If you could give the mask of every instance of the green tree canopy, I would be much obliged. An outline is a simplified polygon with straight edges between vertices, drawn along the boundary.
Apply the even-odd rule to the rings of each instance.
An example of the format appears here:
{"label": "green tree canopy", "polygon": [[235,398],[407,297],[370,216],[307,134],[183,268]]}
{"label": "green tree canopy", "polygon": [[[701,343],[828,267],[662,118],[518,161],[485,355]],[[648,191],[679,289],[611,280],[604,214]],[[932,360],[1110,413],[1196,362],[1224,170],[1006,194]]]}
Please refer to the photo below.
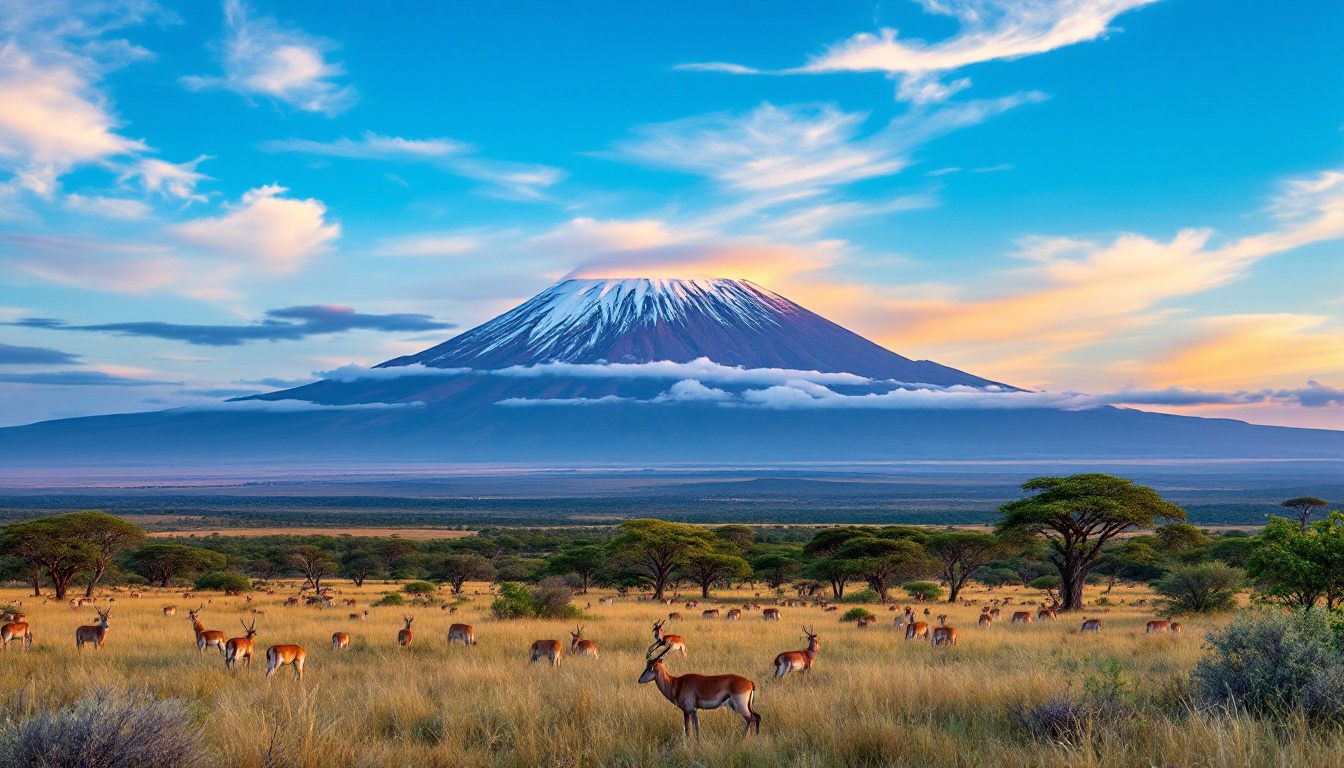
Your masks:
{"label": "green tree canopy", "polygon": [[546,571],[551,574],[562,576],[572,574],[578,577],[581,585],[581,592],[585,595],[596,576],[606,565],[608,558],[607,551],[602,546],[586,543],[579,543],[567,547],[548,559]]}
{"label": "green tree canopy", "polygon": [[888,589],[900,581],[921,575],[930,569],[930,564],[922,548],[913,541],[902,539],[880,538],[870,534],[850,539],[836,549],[832,557],[851,562],[854,573],[866,581],[873,590],[877,592],[881,601],[886,602]]}
{"label": "green tree canopy", "polygon": [[771,589],[778,589],[801,570],[802,566],[797,560],[779,553],[770,553],[754,558],[751,562],[751,567],[754,574],[760,579],[766,582]]}
{"label": "green tree canopy", "polygon": [[1246,557],[1247,574],[1259,584],[1262,594],[1285,605],[1303,609],[1310,608],[1324,597],[1328,608],[1333,609],[1340,605],[1344,581],[1344,514],[1333,512],[1328,519],[1312,523],[1304,532],[1295,521],[1275,516],[1271,518],[1254,549]]}
{"label": "green tree canopy", "polygon": [[331,556],[325,550],[313,545],[301,545],[295,548],[291,554],[291,562],[304,576],[317,592],[321,592],[321,580],[336,573],[337,567]]}
{"label": "green tree canopy", "polygon": [[1034,495],[1002,505],[999,510],[1001,516],[995,532],[1006,538],[1043,537],[1050,547],[1048,558],[1057,570],[1061,580],[1062,610],[1081,609],[1084,580],[1096,564],[1105,543],[1129,528],[1152,528],[1157,520],[1183,521],[1186,515],[1181,508],[1165,500],[1153,489],[1108,474],[1090,473],[1061,477],[1040,477],[1023,484],[1022,488]]}
{"label": "green tree canopy", "polygon": [[740,556],[737,547],[725,541],[723,545],[712,550],[698,549],[689,553],[686,557],[681,569],[692,581],[701,587],[703,598],[709,598],[711,586],[724,580],[745,579],[751,575],[751,569],[747,561]]}
{"label": "green tree canopy", "polygon": [[485,558],[474,554],[451,554],[444,557],[434,565],[434,575],[449,584],[454,595],[460,594],[466,581],[490,581],[496,578],[496,570],[493,564]]}
{"label": "green tree canopy", "polygon": [[199,548],[173,543],[143,545],[130,553],[129,559],[134,570],[146,578],[162,587],[168,587],[175,576],[190,577],[199,572],[223,567],[228,559],[222,554]]}
{"label": "green tree canopy", "polygon": [[354,581],[357,587],[362,587],[365,580],[372,575],[381,571],[384,561],[375,550],[368,549],[352,549],[341,556],[341,572],[346,576]]}
{"label": "green tree canopy", "polygon": [[966,581],[986,563],[1002,554],[1007,548],[1005,542],[993,534],[971,531],[948,531],[935,533],[929,537],[925,549],[940,564],[942,580],[948,585],[948,603],[955,603]]}
{"label": "green tree canopy", "polygon": [[85,597],[92,597],[95,588],[117,555],[123,551],[138,545],[146,539],[146,533],[140,527],[119,517],[96,511],[81,511],[58,516],[74,528],[74,534],[90,545],[89,577]]}
{"label": "green tree canopy", "polygon": [[807,564],[800,573],[802,577],[830,584],[834,600],[843,600],[845,588],[849,580],[855,577],[855,570],[856,564],[850,561],[834,557],[825,557]]}
{"label": "green tree canopy", "polygon": [[633,519],[620,523],[621,533],[608,544],[608,550],[615,560],[652,580],[655,599],[661,599],[669,578],[675,569],[684,564],[692,554],[713,551],[714,535],[700,527],[654,519]]}
{"label": "green tree canopy", "polygon": [[756,540],[756,531],[749,526],[738,524],[730,524],[714,528],[712,532],[720,538],[732,544],[742,553],[746,552]]}
{"label": "green tree canopy", "polygon": [[74,576],[82,571],[91,569],[100,556],[97,545],[81,536],[81,529],[73,513],[15,523],[7,527],[0,541],[0,551],[27,562],[33,579],[35,596],[40,594],[39,574],[44,570],[53,585],[57,599],[64,599],[69,583]]}
{"label": "green tree canopy", "polygon": [[1312,515],[1317,510],[1328,506],[1328,502],[1314,497],[1298,497],[1282,502],[1281,506],[1293,510],[1299,521],[1301,531],[1306,532]]}
{"label": "green tree canopy", "polygon": [[1191,613],[1208,613],[1236,608],[1236,595],[1245,582],[1245,573],[1220,562],[1210,562],[1197,565],[1177,567],[1153,585],[1154,589],[1169,601],[1166,608],[1168,614]]}

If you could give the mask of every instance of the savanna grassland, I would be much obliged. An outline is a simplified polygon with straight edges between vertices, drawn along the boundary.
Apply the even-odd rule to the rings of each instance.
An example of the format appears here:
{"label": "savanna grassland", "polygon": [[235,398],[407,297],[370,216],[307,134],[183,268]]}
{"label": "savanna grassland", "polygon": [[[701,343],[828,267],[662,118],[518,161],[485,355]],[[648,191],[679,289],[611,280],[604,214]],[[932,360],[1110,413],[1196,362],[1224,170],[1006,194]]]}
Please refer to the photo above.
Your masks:
{"label": "savanna grassland", "polygon": [[[1132,605],[1146,590],[1118,587],[1111,597],[1129,604],[1084,612],[1105,621],[1104,633],[1080,634],[1081,615],[1037,623],[976,628],[977,606],[946,607],[961,643],[937,650],[922,642],[906,642],[883,606],[870,605],[881,623],[862,629],[816,607],[781,608],[782,622],[767,622],[754,610],[738,621],[699,619],[699,610],[616,597],[614,605],[599,605],[603,590],[574,598],[587,614],[584,636],[600,645],[601,659],[565,657],[558,669],[527,660],[534,639],[562,639],[568,652],[571,623],[528,619],[504,621],[491,618],[489,585],[469,584],[456,614],[434,607],[370,607],[392,585],[336,583],[337,600],[356,599],[359,608],[282,606],[294,588],[245,598],[202,594],[187,602],[178,591],[145,589],[140,599],[117,593],[105,648],[75,651],[75,628],[96,619],[92,606],[78,609],[4,589],[0,602],[22,601],[37,640],[28,654],[11,650],[0,664],[0,695],[11,718],[66,705],[104,686],[139,690],[189,701],[212,763],[227,766],[532,766],[689,765],[1129,766],[1172,765],[1251,766],[1338,764],[1344,737],[1339,729],[1275,726],[1247,718],[1198,712],[1185,702],[1188,674],[1202,654],[1202,633],[1220,619],[1187,620],[1181,636],[1143,634],[1151,609]],[[653,622],[671,609],[688,617],[665,628],[686,638],[688,656],[668,655],[670,673],[736,673],[754,680],[762,735],[742,737],[742,719],[727,709],[702,714],[703,740],[683,740],[681,714],[651,684],[638,685]],[[1101,690],[1125,716],[1100,720],[1075,738],[1032,737],[1015,714],[1063,694],[1089,696]],[[257,656],[251,668],[227,672],[217,651],[198,656],[186,610],[208,599],[203,623],[235,637],[257,609]],[[811,678],[772,679],[771,662],[777,652],[804,648],[803,624],[819,633],[822,647]],[[299,643],[309,651],[303,682],[288,668],[265,680],[265,648],[274,643]],[[448,625],[457,620],[476,625],[477,646],[446,645]],[[1039,599],[1039,593],[1025,589],[975,590],[965,597],[1014,596],[1016,602]],[[403,613],[415,614],[411,648],[395,644]],[[749,592],[719,591],[716,601],[767,603]],[[349,651],[333,652],[330,636],[339,630],[353,635]],[[353,610],[370,612],[367,621],[348,618]],[[161,614],[169,603],[179,606],[176,617]]]}

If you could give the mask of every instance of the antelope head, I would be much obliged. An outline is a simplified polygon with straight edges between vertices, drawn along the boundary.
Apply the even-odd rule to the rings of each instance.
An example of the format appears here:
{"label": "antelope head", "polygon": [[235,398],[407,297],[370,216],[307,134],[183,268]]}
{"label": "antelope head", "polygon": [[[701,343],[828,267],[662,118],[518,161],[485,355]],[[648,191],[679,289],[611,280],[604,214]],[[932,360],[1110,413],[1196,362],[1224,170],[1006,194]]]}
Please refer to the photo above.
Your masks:
{"label": "antelope head", "polygon": [[254,617],[251,627],[240,619],[240,623],[245,628],[246,639],[252,640],[258,633],[255,629],[256,621]]}
{"label": "antelope head", "polygon": [[941,614],[937,616],[940,626],[945,626],[946,624],[947,614]]}
{"label": "antelope head", "polygon": [[99,617],[99,624],[104,628],[108,628],[108,619],[110,615],[111,608],[110,606],[106,612],[105,612],[100,609],[95,608]]}
{"label": "antelope head", "polygon": [[818,636],[814,631],[815,627],[809,628],[804,626],[802,628],[808,640],[809,644],[815,644],[819,646],[819,640]]}
{"label": "antelope head", "polygon": [[581,638],[581,634],[583,630],[583,626],[576,626],[576,630],[569,633],[572,637],[572,641],[576,642]]}
{"label": "antelope head", "polygon": [[413,616],[407,616],[403,615],[403,620],[405,624],[405,629],[409,631],[414,618]]}
{"label": "antelope head", "polygon": [[654,634],[656,638],[661,638],[661,629],[666,620],[654,622],[653,629]]}
{"label": "antelope head", "polygon": [[639,678],[638,682],[642,684],[655,680],[657,676],[656,668],[660,663],[661,658],[669,652],[671,646],[662,646],[662,651],[655,654],[655,650],[662,645],[659,643],[652,644],[646,653],[646,668]]}

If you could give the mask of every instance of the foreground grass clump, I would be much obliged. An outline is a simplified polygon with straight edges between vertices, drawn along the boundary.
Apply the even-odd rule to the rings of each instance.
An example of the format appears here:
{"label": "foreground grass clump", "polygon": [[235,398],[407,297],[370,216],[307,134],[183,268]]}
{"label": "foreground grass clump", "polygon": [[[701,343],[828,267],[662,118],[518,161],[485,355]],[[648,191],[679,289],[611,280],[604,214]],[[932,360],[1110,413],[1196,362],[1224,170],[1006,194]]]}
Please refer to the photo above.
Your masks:
{"label": "foreground grass clump", "polygon": [[194,724],[189,707],[184,700],[156,700],[147,695],[103,689],[76,701],[72,706],[56,711],[41,712],[23,722],[6,724],[0,744],[0,766],[39,768],[184,768],[204,762],[205,756],[200,743],[200,728]]}
{"label": "foreground grass clump", "polygon": [[[979,605],[929,605],[959,631],[959,645],[935,650],[926,642],[906,642],[883,608],[881,622],[864,630],[817,606],[780,608],[782,621],[764,621],[759,611],[744,611],[741,620],[704,619],[684,608],[620,597],[605,589],[575,598],[586,637],[600,646],[600,659],[569,656],[570,620],[529,618],[495,619],[489,608],[502,590],[477,582],[466,583],[455,611],[417,609],[412,646],[396,646],[405,608],[372,604],[397,585],[370,581],[361,588],[334,581],[338,607],[284,606],[299,584],[244,596],[215,595],[202,614],[206,627],[241,637],[240,620],[257,621],[256,664],[228,673],[218,652],[198,653],[180,590],[146,589],[139,599],[117,592],[113,610],[105,649],[75,652],[74,628],[92,622],[93,609],[27,597],[21,589],[0,589],[0,604],[21,601],[37,636],[31,652],[0,654],[0,718],[20,729],[45,713],[80,707],[91,691],[110,689],[181,702],[207,765],[233,768],[395,766],[494,768],[645,766],[900,766],[976,768],[1062,768],[1076,766],[1276,766],[1337,764],[1344,736],[1338,727],[1309,727],[1193,705],[1190,674],[1204,655],[1204,635],[1229,621],[1225,617],[1187,618],[1183,635],[1144,635],[1152,609],[1133,605],[1153,593],[1117,586],[1108,612],[1089,587],[1085,615],[1106,620],[1104,633],[1080,635],[1081,614],[1028,625],[975,626],[981,608],[991,598],[1011,597],[1016,606],[1041,599],[1032,589],[971,587],[964,595]],[[701,712],[702,742],[684,742],[681,714],[650,686],[637,684],[654,622],[679,609],[687,618],[668,621],[664,629],[685,639],[688,652],[665,657],[669,673],[740,674],[756,682],[755,709],[764,716],[761,736],[741,737],[741,719],[726,711]],[[822,647],[809,679],[771,677],[774,655],[807,646],[801,626],[815,627]],[[1038,710],[1057,698],[1081,708],[1081,725],[1033,733],[1013,713]],[[264,680],[265,648],[281,643],[301,643],[309,653],[303,682],[288,672]],[[528,648],[538,639],[561,640],[566,654],[560,667],[528,663]],[[447,645],[448,627],[457,621],[475,626],[477,646]],[[724,606],[764,601],[743,589],[713,594]],[[351,634],[349,651],[331,650],[333,632]],[[179,615],[163,616],[162,608],[179,603]],[[1124,706],[1102,707],[1107,695]]]}

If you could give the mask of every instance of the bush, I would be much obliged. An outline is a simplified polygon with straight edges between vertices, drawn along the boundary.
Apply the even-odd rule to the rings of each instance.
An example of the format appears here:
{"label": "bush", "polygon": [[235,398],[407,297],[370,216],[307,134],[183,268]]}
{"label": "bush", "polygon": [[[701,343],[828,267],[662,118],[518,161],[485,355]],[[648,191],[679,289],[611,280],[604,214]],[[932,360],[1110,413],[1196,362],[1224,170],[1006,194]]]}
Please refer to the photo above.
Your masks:
{"label": "bush", "polygon": [[1153,589],[1167,599],[1167,613],[1207,613],[1230,610],[1236,607],[1236,595],[1245,582],[1244,572],[1220,562],[1210,562],[1202,564],[1175,568],[1165,577],[1153,584]]}
{"label": "bush", "polygon": [[843,622],[855,622],[865,618],[875,618],[874,614],[870,611],[861,607],[856,607],[850,609],[843,614],[840,620]]}
{"label": "bush", "polygon": [[1045,593],[1047,599],[1052,602],[1058,602],[1059,598],[1058,592],[1062,584],[1061,578],[1056,575],[1046,575],[1036,578],[1027,584],[1027,588],[1039,590]]}
{"label": "bush", "polygon": [[868,588],[848,593],[843,599],[844,603],[876,603],[880,601],[880,596],[876,591]]}
{"label": "bush", "polygon": [[536,614],[535,613],[531,598],[526,589],[519,584],[508,582],[500,584],[499,597],[491,603],[491,611],[496,618],[504,620],[530,617]]}
{"label": "bush", "polygon": [[1133,721],[1135,712],[1124,692],[1128,684],[1122,675],[1119,660],[1111,659],[1085,680],[1083,696],[1079,697],[1067,694],[1056,696],[1039,705],[1018,704],[1009,708],[1010,717],[1016,726],[1036,739],[1053,743],[1066,742],[1077,742],[1088,736],[1096,737],[1098,729],[1103,727],[1113,730]]}
{"label": "bush", "polygon": [[184,701],[172,699],[157,701],[146,695],[101,690],[79,700],[72,707],[55,712],[44,712],[25,722],[5,724],[0,739],[0,766],[42,766],[46,768],[180,768],[204,763],[204,758],[199,743],[201,730],[193,724],[188,705]]}
{"label": "bush", "polygon": [[1341,654],[1340,617],[1314,607],[1304,612],[1245,611],[1223,628],[1209,633],[1207,643],[1212,652],[1199,662],[1192,674],[1193,691],[1203,702],[1224,708],[1242,710],[1261,716],[1279,716],[1298,709],[1316,718],[1339,718],[1344,715],[1344,658]]}
{"label": "bush", "polygon": [[572,604],[573,590],[562,577],[552,576],[544,579],[528,592],[535,616],[548,619],[570,619],[583,617],[581,610]]}
{"label": "bush", "polygon": [[406,601],[404,596],[400,593],[396,592],[385,593],[383,598],[372,604],[376,606],[400,606],[405,605]]}
{"label": "bush", "polygon": [[941,598],[944,594],[944,590],[940,585],[933,582],[921,581],[907,583],[903,588],[912,598],[921,599],[925,601],[935,601]]}
{"label": "bush", "polygon": [[214,572],[202,575],[195,580],[194,588],[199,591],[206,590],[241,592],[250,591],[252,587],[251,579],[241,574],[230,572]]}
{"label": "bush", "polygon": [[995,586],[1016,585],[1020,583],[1020,576],[1015,570],[1004,568],[982,568],[974,573],[974,579],[981,584],[987,586]]}
{"label": "bush", "polygon": [[433,595],[437,589],[433,583],[422,581],[413,581],[403,585],[402,591],[409,595],[418,596]]}

